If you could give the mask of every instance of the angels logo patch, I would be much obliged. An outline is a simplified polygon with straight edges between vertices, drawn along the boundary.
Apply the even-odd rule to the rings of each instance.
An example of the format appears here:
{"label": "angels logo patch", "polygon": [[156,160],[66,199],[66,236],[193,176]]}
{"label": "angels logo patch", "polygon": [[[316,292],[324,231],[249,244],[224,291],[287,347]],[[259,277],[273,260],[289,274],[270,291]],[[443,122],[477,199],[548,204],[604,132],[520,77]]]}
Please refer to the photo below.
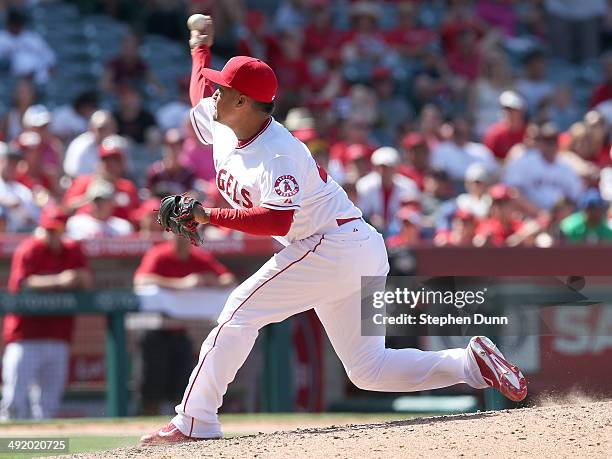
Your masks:
{"label": "angels logo patch", "polygon": [[290,197],[296,195],[299,191],[299,186],[296,180],[293,176],[289,175],[284,175],[277,178],[276,180],[274,189],[277,194],[283,197]]}

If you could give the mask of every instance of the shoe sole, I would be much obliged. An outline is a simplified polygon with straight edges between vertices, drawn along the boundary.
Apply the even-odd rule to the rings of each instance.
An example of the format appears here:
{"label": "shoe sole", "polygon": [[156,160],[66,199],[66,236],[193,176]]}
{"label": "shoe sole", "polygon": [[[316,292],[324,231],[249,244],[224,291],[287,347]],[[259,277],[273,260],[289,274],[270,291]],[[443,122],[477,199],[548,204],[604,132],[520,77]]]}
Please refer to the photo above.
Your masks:
{"label": "shoe sole", "polygon": [[138,444],[142,447],[160,445],[179,444],[186,443],[203,441],[212,440],[218,440],[223,438],[221,437],[200,438],[192,437],[188,437],[182,438],[178,440],[172,440],[167,437],[161,437],[157,436],[153,438],[145,440],[140,440]]}
{"label": "shoe sole", "polygon": [[475,337],[470,344],[470,348],[479,366],[482,375],[486,383],[498,390],[506,397],[511,400],[517,402],[521,401],[527,396],[527,388],[526,381],[520,370],[514,365],[510,364],[496,347],[491,340],[485,337]]}

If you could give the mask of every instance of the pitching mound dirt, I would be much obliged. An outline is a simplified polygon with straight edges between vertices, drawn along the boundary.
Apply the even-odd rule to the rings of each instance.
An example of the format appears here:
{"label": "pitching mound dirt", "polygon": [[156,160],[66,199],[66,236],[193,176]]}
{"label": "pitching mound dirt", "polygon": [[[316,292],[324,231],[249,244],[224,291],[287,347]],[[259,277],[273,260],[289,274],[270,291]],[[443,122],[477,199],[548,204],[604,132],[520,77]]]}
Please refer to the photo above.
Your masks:
{"label": "pitching mound dirt", "polygon": [[422,418],[373,424],[345,425],[287,431],[171,446],[142,448],[138,447],[118,449],[97,454],[85,454],[70,456],[74,458],[198,458],[202,457],[223,458],[365,458],[369,459],[423,457],[512,457],[571,457],[612,458],[612,401],[550,406],[463,415]]}

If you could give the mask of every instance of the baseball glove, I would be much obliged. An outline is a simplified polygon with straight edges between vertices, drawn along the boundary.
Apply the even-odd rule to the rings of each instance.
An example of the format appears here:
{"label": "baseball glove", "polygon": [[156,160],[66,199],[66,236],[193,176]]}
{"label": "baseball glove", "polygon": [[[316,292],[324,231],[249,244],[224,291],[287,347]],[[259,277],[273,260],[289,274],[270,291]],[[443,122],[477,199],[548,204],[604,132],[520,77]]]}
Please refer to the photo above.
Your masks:
{"label": "baseball glove", "polygon": [[198,245],[203,242],[197,230],[199,225],[193,215],[194,206],[200,203],[196,200],[188,196],[182,195],[171,195],[162,199],[157,220],[164,230],[186,238],[194,245]]}

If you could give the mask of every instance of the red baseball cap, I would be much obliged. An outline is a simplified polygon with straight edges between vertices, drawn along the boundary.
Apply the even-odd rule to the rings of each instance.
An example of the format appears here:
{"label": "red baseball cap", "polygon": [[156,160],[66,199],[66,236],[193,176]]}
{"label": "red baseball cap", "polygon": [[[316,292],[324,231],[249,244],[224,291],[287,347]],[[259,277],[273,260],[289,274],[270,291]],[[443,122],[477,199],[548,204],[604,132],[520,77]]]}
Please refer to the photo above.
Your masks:
{"label": "red baseball cap", "polygon": [[403,148],[408,149],[427,144],[425,137],[420,133],[416,132],[412,132],[405,135],[402,140],[401,144]]}
{"label": "red baseball cap", "polygon": [[269,103],[274,100],[278,86],[277,78],[274,72],[267,64],[260,60],[252,57],[244,56],[237,56],[230,59],[220,71],[207,68],[202,70],[204,77],[217,84],[232,88],[249,97],[259,102]]}
{"label": "red baseball cap", "polygon": [[367,145],[361,144],[352,144],[346,148],[346,157],[348,161],[355,161],[366,158],[367,159],[370,155],[371,149]]}
{"label": "red baseball cap", "polygon": [[392,76],[391,69],[390,71],[387,67],[379,66],[372,71],[372,79],[376,81],[379,80],[383,80],[390,79]]}
{"label": "red baseball cap", "polygon": [[60,207],[54,204],[50,204],[43,208],[40,218],[39,223],[40,227],[49,230],[57,230],[62,231],[64,228],[68,218],[67,216]]}
{"label": "red baseball cap", "polygon": [[493,201],[501,201],[510,200],[514,198],[513,190],[509,187],[503,184],[496,184],[489,189],[489,194]]}

